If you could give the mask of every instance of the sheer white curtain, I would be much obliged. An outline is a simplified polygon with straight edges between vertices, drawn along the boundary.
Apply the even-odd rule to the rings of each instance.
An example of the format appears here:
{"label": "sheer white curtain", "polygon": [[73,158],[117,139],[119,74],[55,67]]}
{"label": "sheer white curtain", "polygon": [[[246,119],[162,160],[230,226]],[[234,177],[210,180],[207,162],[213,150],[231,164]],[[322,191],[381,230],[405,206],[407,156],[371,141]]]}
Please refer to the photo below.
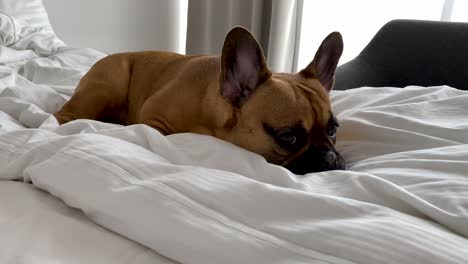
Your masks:
{"label": "sheer white curtain", "polygon": [[219,54],[222,48],[223,41],[226,34],[232,27],[239,25],[249,29],[254,35],[262,47],[267,58],[268,64],[273,71],[292,71],[296,62],[301,19],[301,12],[303,0],[189,0],[188,4],[187,33],[187,39],[186,54]]}
{"label": "sheer white curtain", "polygon": [[371,0],[330,0],[326,1],[320,0],[304,0],[301,38],[299,51],[298,68],[303,67],[309,63],[321,41],[330,31],[340,31],[344,39],[344,51],[340,63],[340,65],[354,58],[365,46],[382,26],[387,22],[394,19],[412,19],[453,21],[468,22],[468,0],[383,0],[379,1]]}
{"label": "sheer white curtain", "polygon": [[188,0],[187,37],[186,54],[218,54],[221,50],[223,38],[228,30],[234,26],[241,25],[252,31],[264,50],[270,67],[276,71],[294,72],[305,67],[313,58],[318,47],[323,39],[332,31],[340,31],[344,38],[344,50],[340,65],[354,58],[366,45],[380,28],[386,23],[395,19],[413,19],[468,22],[468,0],[356,0],[208,0]]}
{"label": "sheer white curtain", "polygon": [[303,68],[311,61],[321,41],[332,31],[339,31],[343,34],[345,47],[340,63],[344,63],[357,55],[383,25],[390,20],[399,18],[454,21],[468,21],[468,0],[287,0],[102,0],[67,0],[43,0],[46,5],[54,30],[69,45],[79,47],[92,47],[108,53],[138,50],[165,50],[191,54],[219,54],[225,35],[229,29],[237,25],[243,26],[252,31],[263,48],[271,70],[288,72]]}

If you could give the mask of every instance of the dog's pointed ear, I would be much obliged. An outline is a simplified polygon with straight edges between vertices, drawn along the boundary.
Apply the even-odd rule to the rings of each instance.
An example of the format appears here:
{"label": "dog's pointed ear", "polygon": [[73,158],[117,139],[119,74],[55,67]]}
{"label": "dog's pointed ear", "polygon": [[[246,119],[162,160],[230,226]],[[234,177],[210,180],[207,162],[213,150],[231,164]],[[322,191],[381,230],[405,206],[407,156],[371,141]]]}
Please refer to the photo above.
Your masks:
{"label": "dog's pointed ear", "polygon": [[302,70],[299,74],[307,78],[317,78],[328,93],[333,89],[335,78],[335,71],[339,60],[342,54],[343,50],[343,40],[341,34],[338,32],[333,32],[324,39],[316,53],[313,60],[306,68]]}
{"label": "dog's pointed ear", "polygon": [[244,28],[240,27],[235,27],[229,31],[225,39],[222,52],[221,59],[220,92],[223,97],[238,108],[256,89],[259,86],[272,75],[268,68],[261,48],[250,32]]}

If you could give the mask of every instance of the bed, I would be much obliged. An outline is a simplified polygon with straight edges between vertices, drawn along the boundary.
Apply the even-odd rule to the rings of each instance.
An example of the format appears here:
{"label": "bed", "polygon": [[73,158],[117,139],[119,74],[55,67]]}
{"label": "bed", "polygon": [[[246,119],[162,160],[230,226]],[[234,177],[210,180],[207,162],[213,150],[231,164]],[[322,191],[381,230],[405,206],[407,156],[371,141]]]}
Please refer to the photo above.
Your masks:
{"label": "bed", "polygon": [[[404,89],[396,87],[395,81],[371,83],[358,74],[366,71],[348,72],[371,64],[366,60],[358,59],[340,67],[337,74],[337,90],[331,93],[334,111],[340,122],[337,147],[348,161],[349,170],[314,173],[303,176],[295,175],[281,167],[267,163],[262,157],[217,139],[196,134],[178,134],[165,137],[145,125],[122,126],[89,120],[78,120],[59,126],[52,115],[73,93],[76,84],[93,63],[106,55],[96,50],[70,47],[57,38],[49,24],[41,1],[28,0],[28,13],[13,1],[0,1],[0,186],[0,263],[335,263],[339,264],[410,263],[468,263],[468,95],[465,75],[457,75],[453,80],[461,78],[464,82],[401,83]],[[405,23],[414,25],[415,21],[400,21],[389,26]],[[368,67],[370,74],[381,76],[374,68]],[[462,47],[460,56],[466,56],[466,49]],[[429,30],[441,26],[436,22]]]}

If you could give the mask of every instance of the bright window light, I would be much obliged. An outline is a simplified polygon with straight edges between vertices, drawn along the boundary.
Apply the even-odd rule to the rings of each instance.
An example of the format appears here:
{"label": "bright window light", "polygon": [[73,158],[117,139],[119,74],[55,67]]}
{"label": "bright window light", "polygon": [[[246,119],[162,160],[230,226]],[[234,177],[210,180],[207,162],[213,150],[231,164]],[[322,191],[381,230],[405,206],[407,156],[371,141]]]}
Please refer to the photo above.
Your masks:
{"label": "bright window light", "polygon": [[452,11],[451,20],[450,18],[451,21],[462,22],[468,22],[468,1],[466,0],[456,0],[454,3]]}
{"label": "bright window light", "polygon": [[[325,1],[321,0],[304,0],[304,5],[299,54],[298,63],[298,70],[303,69],[312,59],[321,42],[327,35],[333,31],[338,31],[343,35],[344,43],[344,51],[340,63],[340,65],[356,57],[359,53],[369,42],[378,30],[387,22],[394,19],[409,19],[440,20],[443,7],[445,0],[383,0],[379,1],[373,0],[329,0]],[[463,2],[464,7],[463,10],[468,10],[466,7],[468,1],[464,0],[456,2]]]}
{"label": "bright window light", "polygon": [[187,34],[188,4],[188,0],[183,0],[179,1],[179,15],[181,22],[180,20],[179,29],[179,42],[178,53],[185,54],[186,52],[186,40]]}

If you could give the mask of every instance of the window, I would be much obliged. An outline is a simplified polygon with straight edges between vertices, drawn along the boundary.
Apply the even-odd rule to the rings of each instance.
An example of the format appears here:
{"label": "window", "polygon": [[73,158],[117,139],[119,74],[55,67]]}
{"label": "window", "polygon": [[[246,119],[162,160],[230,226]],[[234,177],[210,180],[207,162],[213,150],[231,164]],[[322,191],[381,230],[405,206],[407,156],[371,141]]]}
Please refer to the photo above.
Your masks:
{"label": "window", "polygon": [[456,0],[454,2],[451,14],[450,20],[453,21],[464,22],[468,22],[468,1],[464,0]]}
{"label": "window", "polygon": [[343,35],[344,43],[344,49],[343,54],[340,60],[340,64],[343,64],[357,56],[381,27],[390,20],[397,19],[445,20],[454,21],[468,21],[468,1],[464,0],[384,0],[380,1],[370,0],[329,0],[325,1],[321,0],[304,0],[301,35],[298,64],[298,69],[302,69],[312,60],[315,53],[321,42],[327,35],[333,31],[338,31]]}

